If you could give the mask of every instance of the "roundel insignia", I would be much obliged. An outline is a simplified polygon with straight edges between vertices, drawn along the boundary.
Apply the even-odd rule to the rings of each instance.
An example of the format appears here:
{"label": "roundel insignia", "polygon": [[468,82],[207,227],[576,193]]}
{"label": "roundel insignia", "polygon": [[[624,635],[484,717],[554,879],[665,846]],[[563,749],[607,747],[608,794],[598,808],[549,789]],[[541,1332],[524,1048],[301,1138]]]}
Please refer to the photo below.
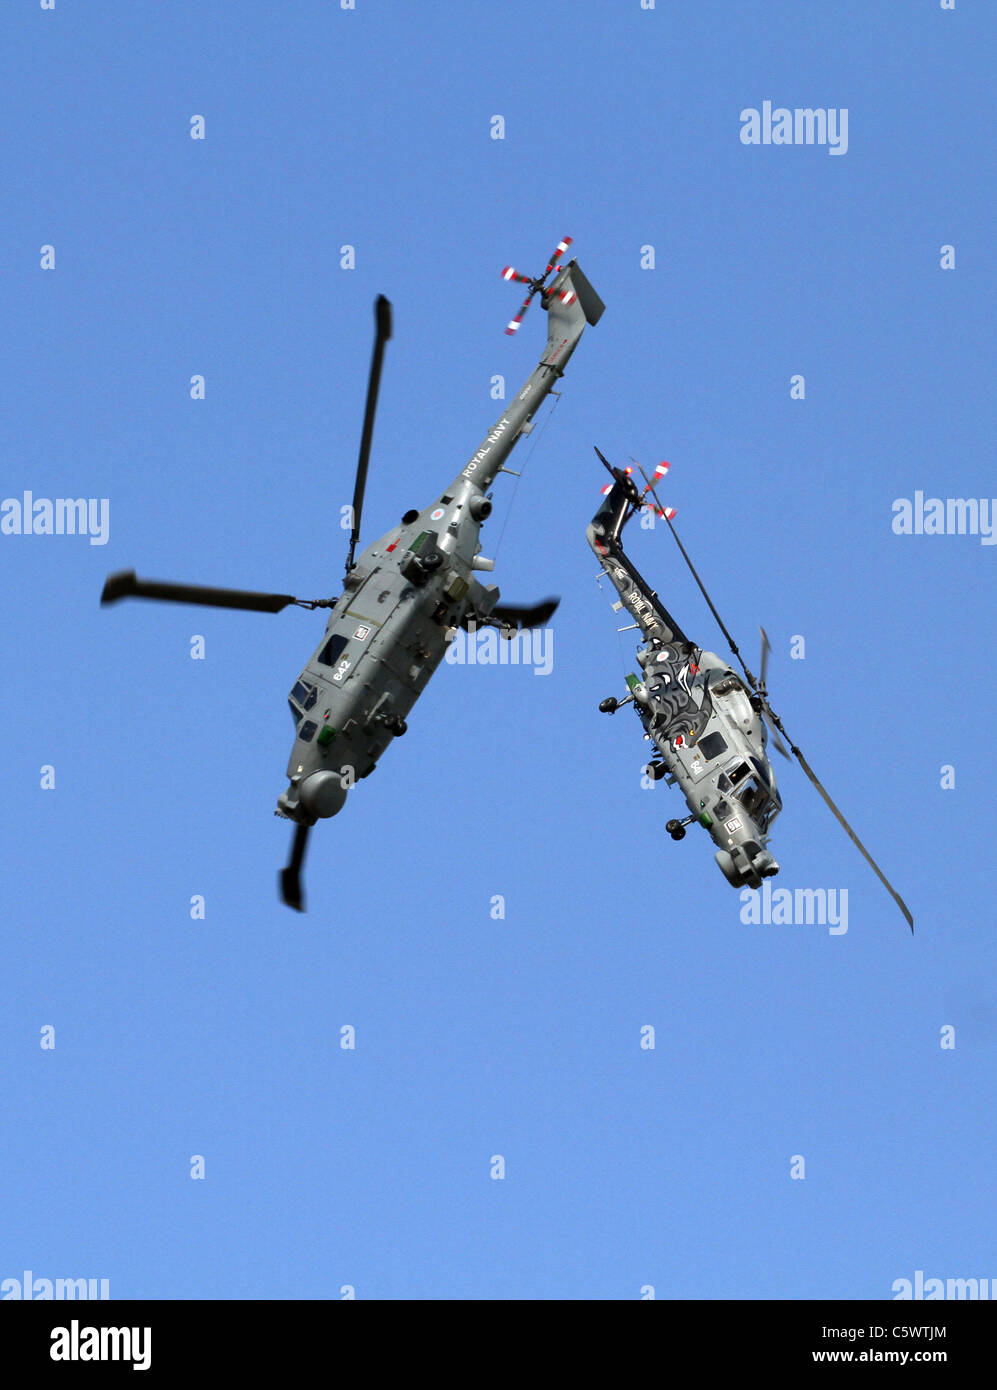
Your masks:
{"label": "roundel insignia", "polygon": [[441,519],[444,514],[444,509],[441,507],[437,507],[431,514],[431,519],[435,521]]}

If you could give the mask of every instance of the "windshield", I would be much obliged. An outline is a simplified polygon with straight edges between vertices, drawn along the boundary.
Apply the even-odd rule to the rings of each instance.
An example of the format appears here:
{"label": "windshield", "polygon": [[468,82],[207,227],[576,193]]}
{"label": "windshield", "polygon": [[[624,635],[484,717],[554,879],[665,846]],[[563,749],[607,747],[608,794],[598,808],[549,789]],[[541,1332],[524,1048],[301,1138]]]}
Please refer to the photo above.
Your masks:
{"label": "windshield", "polygon": [[771,801],[768,790],[757,776],[752,776],[744,781],[736,794],[744,809],[760,827],[764,831],[776,808]]}
{"label": "windshield", "polygon": [[299,703],[306,711],[311,709],[316,702],[318,693],[317,687],[300,679],[292,690],[290,698]]}

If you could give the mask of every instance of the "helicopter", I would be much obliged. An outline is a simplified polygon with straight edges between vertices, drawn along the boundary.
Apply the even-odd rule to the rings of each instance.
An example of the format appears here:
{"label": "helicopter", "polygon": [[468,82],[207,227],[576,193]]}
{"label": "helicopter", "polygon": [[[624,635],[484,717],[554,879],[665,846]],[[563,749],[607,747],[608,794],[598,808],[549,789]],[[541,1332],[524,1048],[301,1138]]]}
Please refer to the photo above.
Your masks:
{"label": "helicopter", "polygon": [[[668,463],[659,464],[651,477],[640,467],[646,486],[640,490],[630,467],[616,468],[595,448],[614,481],[603,489],[604,500],[587,528],[586,537],[601,566],[599,577],[608,576],[619,596],[613,609],[626,608],[643,637],[636,657],[642,673],[626,675],[627,696],[604,698],[598,709],[610,714],[631,703],[656,751],[646,769],[650,777],[680,787],[690,814],[669,820],[664,829],[678,842],[695,821],[707,830],[717,848],[714,857],[726,880],[736,888],[760,888],[763,879],[775,876],[780,868],[768,847],[772,826],[783,807],[767,748],[770,730],[774,749],[789,759],[784,741],[841,825],[890,893],[913,931],[913,919],[909,910],[843,816],[770,706],[765,680],[771,643],[762,627],[761,675],[757,680],[740,658],[739,650],[715,608],[674,527],[675,510],[662,506],[655,485],[668,473]],[[743,680],[723,658],[699,646],[688,637],[624,553],[621,536],[628,519],[647,506],[665,521],[744,674]]]}
{"label": "helicopter", "polygon": [[295,823],[289,862],[279,875],[280,894],[287,906],[303,912],[302,869],[311,826],[340,812],[355,781],[368,777],[393,739],[405,734],[410,711],[460,627],[494,626],[504,635],[545,624],[558,606],[557,598],[526,606],[501,605],[498,586],[482,584],[472,572],[491,572],[495,561],[480,555],[479,530],[492,511],[491,485],[501,471],[519,437],[530,432],[536,411],[560,380],[586,325],[597,323],[605,307],[574,259],[561,265],[572,238],[560,241],[541,275],[527,276],[505,266],[503,279],[528,286],[527,298],[505,332],[515,334],[537,294],[548,317],[548,342],[536,368],[455,477],[427,507],[406,511],[398,524],[356,557],[385,344],[392,335],[391,303],[381,294],[375,302],[375,333],[351,513],[352,524],[342,594],[332,599],[304,600],[291,596],[138,579],[133,570],[109,575],[100,601],[102,605],[134,597],[271,613],[293,606],[331,610],[321,639],[288,695],[296,732],[287,767],[288,788],[278,796],[276,814]]}

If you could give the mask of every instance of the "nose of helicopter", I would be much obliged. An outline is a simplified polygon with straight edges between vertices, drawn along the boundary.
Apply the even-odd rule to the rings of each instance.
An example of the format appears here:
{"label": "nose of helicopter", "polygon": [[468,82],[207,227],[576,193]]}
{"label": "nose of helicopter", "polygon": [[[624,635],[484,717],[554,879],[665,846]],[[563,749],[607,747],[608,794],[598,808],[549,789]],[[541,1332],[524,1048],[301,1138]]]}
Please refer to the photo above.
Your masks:
{"label": "nose of helicopter", "polygon": [[775,876],[779,871],[779,864],[768,851],[760,847],[756,841],[749,839],[726,850],[718,850],[715,854],[715,860],[725,877],[732,886],[758,888],[762,879]]}
{"label": "nose of helicopter", "polygon": [[346,801],[347,793],[340,773],[330,770],[321,770],[312,773],[304,779],[299,789],[299,801],[309,815],[318,818],[330,818],[339,812]]}
{"label": "nose of helicopter", "polygon": [[340,773],[332,770],[320,770],[310,774],[278,798],[278,813],[297,822],[310,824],[319,819],[331,818],[341,810],[346,800],[348,790]]}

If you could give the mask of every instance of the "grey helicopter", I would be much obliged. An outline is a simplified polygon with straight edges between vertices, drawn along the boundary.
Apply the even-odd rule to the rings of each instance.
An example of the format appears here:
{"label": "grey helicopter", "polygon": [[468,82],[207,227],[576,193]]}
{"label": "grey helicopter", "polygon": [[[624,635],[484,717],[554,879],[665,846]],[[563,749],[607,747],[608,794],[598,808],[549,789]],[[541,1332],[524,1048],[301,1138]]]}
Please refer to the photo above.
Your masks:
{"label": "grey helicopter", "polygon": [[540,276],[526,276],[506,266],[502,278],[528,286],[524,303],[505,331],[515,334],[536,294],[548,316],[548,338],[538,365],[452,481],[423,509],[406,511],[397,525],[356,557],[385,343],[392,335],[391,305],[383,295],[375,303],[375,336],[357,467],[343,593],[334,599],[304,600],[292,596],[143,580],[130,570],[108,576],[100,602],[108,605],[127,596],[271,613],[293,606],[331,610],[321,639],[290,692],[289,703],[296,730],[287,768],[288,787],[278,796],[276,814],[295,823],[290,859],[278,881],[286,905],[304,911],[301,874],[311,826],[340,812],[355,781],[370,776],[391,741],[406,732],[409,713],[460,627],[494,626],[505,636],[546,623],[557,607],[557,598],[526,607],[501,604],[498,586],[479,582],[473,572],[492,572],[494,561],[480,554],[479,530],[492,511],[491,485],[501,471],[519,437],[530,432],[536,410],[558,383],[586,325],[597,323],[605,307],[574,259],[560,263],[572,239],[562,239]]}
{"label": "grey helicopter", "polygon": [[[728,882],[736,888],[760,888],[763,879],[776,875],[780,868],[768,847],[773,824],[783,807],[767,748],[769,730],[775,750],[788,759],[784,738],[804,772],[895,901],[913,931],[912,914],[841,813],[770,706],[765,681],[771,644],[762,628],[761,675],[757,680],[741,659],[738,647],[720,618],[673,525],[674,510],[661,505],[655,486],[669,468],[662,462],[650,478],[641,467],[646,486],[641,491],[630,468],[618,469],[595,449],[614,481],[603,489],[604,501],[587,528],[586,537],[601,566],[599,578],[608,577],[619,595],[614,610],[627,609],[644,640],[636,655],[642,673],[626,676],[627,696],[602,700],[599,710],[611,714],[631,703],[655,752],[647,766],[649,777],[680,787],[690,814],[667,821],[665,829],[676,842],[684,838],[687,826],[698,822],[716,844],[715,860]],[[647,506],[666,523],[744,675],[738,675],[726,660],[692,642],[625,554],[620,537],[628,519]]]}

